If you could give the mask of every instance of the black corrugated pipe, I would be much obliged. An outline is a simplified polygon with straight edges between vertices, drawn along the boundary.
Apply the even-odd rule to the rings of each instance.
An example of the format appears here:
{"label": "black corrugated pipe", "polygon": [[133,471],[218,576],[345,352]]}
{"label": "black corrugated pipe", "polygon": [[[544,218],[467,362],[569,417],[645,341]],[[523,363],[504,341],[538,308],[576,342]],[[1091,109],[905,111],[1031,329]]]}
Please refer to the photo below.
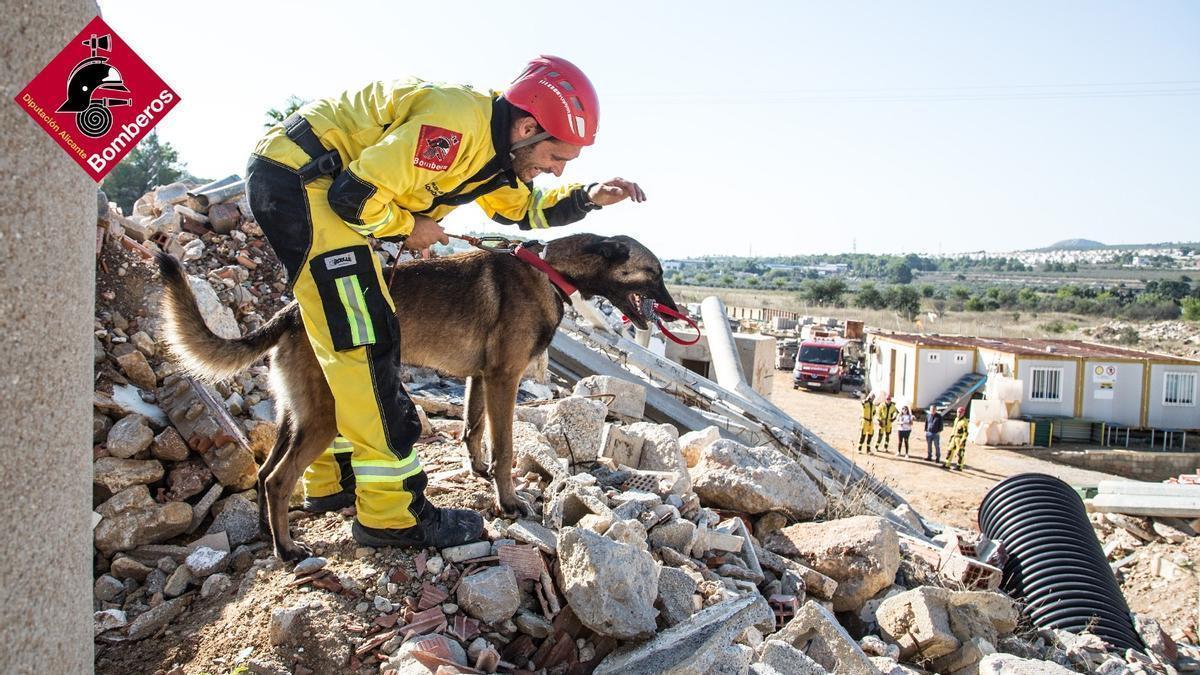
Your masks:
{"label": "black corrugated pipe", "polygon": [[1031,473],[1011,477],[994,486],[985,496],[979,508],[978,521],[980,531],[991,540],[1003,542],[1007,557],[1003,570],[1003,590],[1027,603],[1026,612],[1038,628],[1056,628],[1078,633],[1087,629],[1114,647],[1144,651],[1144,645],[1134,628],[1130,611],[1090,523],[1081,498],[1068,484],[1050,475]]}

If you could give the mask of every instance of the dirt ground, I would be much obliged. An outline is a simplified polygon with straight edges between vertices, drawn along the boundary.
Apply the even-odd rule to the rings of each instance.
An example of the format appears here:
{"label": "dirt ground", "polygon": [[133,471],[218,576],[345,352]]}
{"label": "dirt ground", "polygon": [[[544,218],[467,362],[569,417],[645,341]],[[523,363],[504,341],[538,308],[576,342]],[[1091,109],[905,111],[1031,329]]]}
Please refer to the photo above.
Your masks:
{"label": "dirt ground", "polygon": [[[805,426],[901,494],[926,519],[975,531],[977,507],[988,490],[1000,480],[1024,472],[1048,473],[1076,486],[1094,485],[1101,480],[1121,477],[1062,465],[1038,458],[1036,449],[1017,451],[968,444],[964,472],[950,472],[924,460],[926,450],[922,429],[915,430],[911,458],[899,458],[895,453],[896,439],[892,438],[892,454],[856,454],[861,406],[852,393],[835,394],[792,389],[790,375],[779,371],[774,379],[773,401]],[[1134,561],[1120,571],[1119,579],[1132,612],[1151,615],[1172,635],[1194,641],[1200,613],[1200,537],[1194,537],[1182,544],[1159,542],[1139,547]],[[1176,562],[1184,570],[1173,579],[1162,578],[1152,570],[1154,557],[1166,557]],[[942,448],[946,448],[950,432],[943,432]]]}
{"label": "dirt ground", "polygon": [[[95,648],[95,672],[102,675],[141,673],[161,675],[220,675],[228,673],[285,673],[317,675],[340,673],[378,673],[381,646],[370,647],[371,640],[391,634],[398,612],[391,614],[391,622],[369,619],[379,613],[370,606],[376,594],[398,603],[421,595],[423,585],[431,584],[450,592],[457,577],[436,579],[424,569],[424,559],[438,555],[436,550],[417,551],[390,548],[359,550],[351,535],[353,510],[316,516],[292,512],[292,534],[328,560],[329,576],[320,581],[333,587],[297,582],[290,568],[274,558],[266,546],[257,551],[257,562],[249,571],[234,576],[234,588],[215,597],[203,600],[195,590],[182,596],[192,599],[188,610],[160,634],[135,643],[97,641]],[[448,434],[440,440],[417,445],[431,479],[426,494],[437,506],[479,509],[489,518],[493,493],[489,482],[457,470],[464,466],[465,452],[455,437]],[[307,605],[297,630],[299,638],[284,647],[270,644],[268,627],[273,609]]]}
{"label": "dirt ground", "polygon": [[[1073,485],[1095,485],[1101,480],[1119,478],[1113,475],[1056,464],[1036,457],[1037,449],[1020,452],[971,444],[967,446],[965,470],[949,472],[932,463],[924,461],[926,450],[923,428],[914,428],[910,459],[895,455],[897,442],[895,430],[891,440],[891,454],[856,454],[861,413],[860,403],[849,391],[838,394],[792,389],[790,375],[782,370],[776,374],[772,399],[777,405],[841,452],[904,496],[923,517],[956,527],[975,529],[977,506],[991,487],[1004,478],[1025,472],[1040,472],[1056,476]],[[949,429],[942,433],[943,454],[949,443]]]}

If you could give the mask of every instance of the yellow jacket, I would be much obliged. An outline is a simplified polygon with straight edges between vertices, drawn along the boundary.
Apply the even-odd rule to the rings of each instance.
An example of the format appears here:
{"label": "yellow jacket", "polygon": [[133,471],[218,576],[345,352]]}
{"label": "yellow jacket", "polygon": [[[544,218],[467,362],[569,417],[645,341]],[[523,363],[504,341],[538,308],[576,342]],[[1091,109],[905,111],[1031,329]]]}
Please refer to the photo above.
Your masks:
{"label": "yellow jacket", "polygon": [[876,412],[877,420],[881,426],[890,429],[893,421],[898,415],[897,405],[893,402],[886,402],[876,406]]}
{"label": "yellow jacket", "polygon": [[869,399],[864,399],[862,402],[862,421],[865,423],[870,423],[874,419],[875,403]]}
{"label": "yellow jacket", "polygon": [[965,438],[969,435],[969,420],[965,415],[956,419],[953,429],[953,436]]}
{"label": "yellow jacket", "polygon": [[[356,231],[377,238],[411,234],[416,213],[439,221],[459,205],[475,200],[493,220],[527,229],[557,226],[575,222],[597,206],[590,203],[583,185],[571,184],[544,191],[519,181],[511,169],[509,132],[514,108],[495,92],[479,92],[466,85],[437,84],[414,79],[389,82],[374,82],[361,89],[311,102],[299,110],[323,145],[340,153],[344,168],[329,187],[328,198],[332,209]],[[295,147],[281,145],[287,139],[279,125],[261,141],[255,153],[271,157],[281,150],[295,156]]]}

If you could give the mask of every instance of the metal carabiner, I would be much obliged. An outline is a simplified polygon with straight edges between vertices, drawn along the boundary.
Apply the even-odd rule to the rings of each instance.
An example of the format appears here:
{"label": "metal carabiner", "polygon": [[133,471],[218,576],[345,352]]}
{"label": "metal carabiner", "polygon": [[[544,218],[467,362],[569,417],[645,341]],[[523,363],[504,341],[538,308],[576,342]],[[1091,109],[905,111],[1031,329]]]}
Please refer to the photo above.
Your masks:
{"label": "metal carabiner", "polygon": [[510,252],[520,243],[498,235],[475,238],[475,240],[469,242],[478,248],[492,252]]}

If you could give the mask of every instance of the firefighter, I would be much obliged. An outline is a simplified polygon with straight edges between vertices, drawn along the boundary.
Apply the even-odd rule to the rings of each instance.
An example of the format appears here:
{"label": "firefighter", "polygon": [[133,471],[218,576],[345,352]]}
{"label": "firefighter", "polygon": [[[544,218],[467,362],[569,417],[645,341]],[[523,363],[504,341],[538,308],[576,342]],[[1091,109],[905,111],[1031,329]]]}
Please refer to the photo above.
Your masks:
{"label": "firefighter", "polygon": [[870,443],[873,433],[873,422],[875,415],[875,406],[874,401],[871,395],[865,391],[860,393],[862,405],[862,417],[858,453],[862,453],[865,445],[866,451],[869,455],[871,451]]}
{"label": "firefighter", "polygon": [[418,251],[449,240],[438,222],[456,207],[474,201],[492,220],[530,230],[571,224],[592,211],[628,199],[640,202],[646,198],[637,183],[618,178],[590,185],[570,184],[548,189],[534,187],[532,180],[545,172],[560,176],[566,163],[595,141],[599,100],[588,78],[568,60],[544,55],[531,61],[503,93],[411,79],[371,83],[364,88],[308,103],[259,140],[247,168],[248,197],[253,214],[285,269],[310,341],[335,400],[339,440],[304,474],[310,510],[332,510],[346,504],[352,474],[357,512],[352,531],[357,542],[369,546],[447,547],[475,540],[483,533],[483,519],[475,510],[436,508],[423,497],[427,480],[413,446],[421,431],[418,415],[399,379],[399,328],[380,265],[367,238],[405,238],[405,248]]}
{"label": "firefighter", "polygon": [[883,447],[883,452],[888,452],[890,445],[890,434],[892,430],[892,425],[898,414],[897,407],[893,401],[892,396],[889,392],[884,398],[884,402],[876,406],[875,414],[878,425],[878,432],[876,438],[876,451],[880,450],[881,443]]}
{"label": "firefighter", "polygon": [[954,424],[944,467],[948,469],[957,461],[955,468],[959,471],[963,471],[963,463],[965,456],[965,451],[969,429],[969,421],[964,407],[958,407],[956,413],[956,419]]}

